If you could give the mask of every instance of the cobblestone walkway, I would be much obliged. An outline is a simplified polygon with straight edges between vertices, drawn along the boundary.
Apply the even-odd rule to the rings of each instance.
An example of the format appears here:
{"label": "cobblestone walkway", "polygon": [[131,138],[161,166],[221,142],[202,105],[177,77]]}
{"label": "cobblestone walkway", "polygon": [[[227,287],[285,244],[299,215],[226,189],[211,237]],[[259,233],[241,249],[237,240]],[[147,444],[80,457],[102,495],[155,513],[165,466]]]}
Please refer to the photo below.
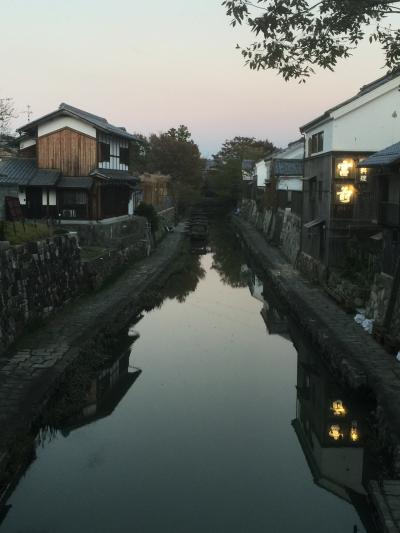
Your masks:
{"label": "cobblestone walkway", "polygon": [[92,338],[106,327],[111,321],[120,320],[123,328],[125,318],[130,319],[135,304],[146,289],[150,287],[178,254],[183,237],[182,227],[178,226],[175,232],[168,235],[151,256],[135,264],[121,275],[112,285],[106,287],[94,294],[83,297],[76,302],[66,306],[44,327],[22,339],[19,343],[15,351],[0,359],[0,451],[10,434],[29,425],[47,398],[56,380],[60,377],[67,366],[79,353],[83,341]]}
{"label": "cobblestone walkway", "polygon": [[328,361],[329,365],[348,386],[355,388],[366,386],[373,390],[378,402],[378,414],[381,425],[385,427],[386,437],[393,438],[392,444],[398,448],[398,458],[395,471],[400,475],[400,364],[379,345],[376,341],[354,322],[353,318],[343,310],[319,288],[305,281],[301,276],[287,261],[278,249],[268,244],[265,239],[253,226],[241,219],[235,218],[233,223],[246,242],[251,252],[263,269],[274,291],[280,297],[288,312],[310,335],[319,348],[321,354]]}

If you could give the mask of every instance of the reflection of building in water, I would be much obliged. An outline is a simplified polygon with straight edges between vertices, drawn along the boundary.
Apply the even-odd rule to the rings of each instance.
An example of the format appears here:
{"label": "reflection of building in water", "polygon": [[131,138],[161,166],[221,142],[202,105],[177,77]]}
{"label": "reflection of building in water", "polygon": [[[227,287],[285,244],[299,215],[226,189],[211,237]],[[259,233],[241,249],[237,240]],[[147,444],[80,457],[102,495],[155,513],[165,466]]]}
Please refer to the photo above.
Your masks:
{"label": "reflection of building in water", "polygon": [[261,311],[261,315],[266,325],[269,335],[278,335],[288,340],[291,340],[288,329],[288,323],[286,315],[283,309],[279,305],[274,296],[272,291],[268,287],[265,282],[261,287],[261,300],[263,303],[263,307]]}
{"label": "reflection of building in water", "polygon": [[141,370],[136,368],[131,369],[129,365],[130,351],[128,351],[111,362],[99,372],[97,376],[92,382],[80,414],[70,420],[64,425],[63,434],[66,435],[72,430],[100,419],[111,415],[122,399],[141,373]]}
{"label": "reflection of building in water", "polygon": [[251,295],[256,299],[263,303],[264,303],[263,290],[263,283],[257,276],[253,271],[249,270],[248,271],[249,280],[248,283]]}
{"label": "reflection of building in water", "polygon": [[359,408],[343,394],[343,390],[337,385],[319,358],[306,346],[296,338],[294,343],[298,349],[297,393],[297,409],[296,418],[292,423],[316,484],[354,505],[367,531],[375,531],[368,511],[367,494],[363,484],[366,464],[364,447],[366,427],[363,423],[363,415]]}

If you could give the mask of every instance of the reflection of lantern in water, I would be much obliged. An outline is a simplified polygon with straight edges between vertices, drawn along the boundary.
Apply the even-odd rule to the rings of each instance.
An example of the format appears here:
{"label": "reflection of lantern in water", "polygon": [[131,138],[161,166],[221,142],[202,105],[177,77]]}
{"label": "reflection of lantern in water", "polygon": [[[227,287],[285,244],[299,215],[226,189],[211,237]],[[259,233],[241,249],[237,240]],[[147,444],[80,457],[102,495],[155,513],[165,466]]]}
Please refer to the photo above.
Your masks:
{"label": "reflection of lantern in water", "polygon": [[350,438],[352,442],[357,442],[359,439],[360,438],[358,429],[358,425],[356,421],[353,421],[351,427],[350,434]]}
{"label": "reflection of lantern in water", "polygon": [[331,408],[332,412],[333,412],[334,416],[345,416],[347,413],[347,411],[343,404],[344,403],[340,400],[335,400],[337,401],[333,401]]}
{"label": "reflection of lantern in water", "polygon": [[350,185],[346,185],[341,187],[339,191],[336,193],[340,202],[344,204],[347,204],[351,202],[352,197],[354,193],[354,188]]}
{"label": "reflection of lantern in water", "polygon": [[332,425],[330,428],[329,432],[329,436],[335,440],[336,441],[343,438],[343,433],[339,425]]}
{"label": "reflection of lantern in water", "polygon": [[339,177],[349,177],[350,171],[353,167],[354,163],[353,160],[344,160],[337,164]]}

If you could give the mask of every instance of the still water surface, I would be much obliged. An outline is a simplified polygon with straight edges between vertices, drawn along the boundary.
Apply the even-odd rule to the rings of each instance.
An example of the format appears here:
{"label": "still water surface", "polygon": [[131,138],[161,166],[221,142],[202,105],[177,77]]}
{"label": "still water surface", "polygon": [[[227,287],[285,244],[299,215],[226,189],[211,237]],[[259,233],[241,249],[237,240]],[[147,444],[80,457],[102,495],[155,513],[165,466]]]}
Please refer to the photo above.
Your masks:
{"label": "still water surface", "polygon": [[[296,393],[311,381],[301,373],[310,363],[298,361],[298,355],[285,329],[285,322],[262,295],[262,286],[241,261],[239,251],[232,260],[214,247],[213,251],[192,260],[195,268],[189,281],[182,275],[173,281],[185,287],[175,299],[173,289],[161,306],[146,313],[134,326],[141,336],[133,343],[128,357],[116,357],[116,363],[98,379],[97,389],[111,387],[106,406],[101,405],[99,392],[92,391],[81,414],[37,448],[37,457],[21,480],[9,502],[12,506],[0,528],[0,533],[281,533],[292,532],[348,533],[365,531],[356,509],[349,502],[349,493],[361,499],[362,451],[322,443],[307,404],[307,395]],[[313,480],[312,468],[319,470],[319,486]],[[317,386],[316,417],[322,406]],[[328,457],[327,481],[325,477],[324,457]],[[317,372],[318,380],[325,379],[322,372]],[[302,413],[302,396],[306,402]],[[303,425],[305,440],[301,443]]]}

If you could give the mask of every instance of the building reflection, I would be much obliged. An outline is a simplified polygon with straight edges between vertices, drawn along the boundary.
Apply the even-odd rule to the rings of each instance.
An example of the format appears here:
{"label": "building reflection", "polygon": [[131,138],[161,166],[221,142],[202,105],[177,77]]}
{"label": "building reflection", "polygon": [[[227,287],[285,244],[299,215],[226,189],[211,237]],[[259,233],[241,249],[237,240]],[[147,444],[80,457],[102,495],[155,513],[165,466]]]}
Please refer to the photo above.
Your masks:
{"label": "building reflection", "polygon": [[376,532],[368,503],[366,485],[374,469],[366,444],[369,438],[364,409],[355,399],[348,396],[329,372],[321,359],[299,333],[293,324],[290,324],[291,336],[298,351],[296,416],[292,424],[316,484],[340,498],[352,504],[356,509],[367,532]]}
{"label": "building reflection", "polygon": [[288,327],[288,321],[285,312],[276,300],[274,296],[273,292],[267,283],[262,281],[253,270],[248,269],[247,274],[248,284],[251,295],[263,304],[260,314],[266,326],[269,335],[278,335],[287,340],[291,340]]}
{"label": "building reflection", "polygon": [[79,428],[111,415],[120,403],[142,372],[140,369],[130,366],[130,349],[123,354],[107,363],[97,374],[91,383],[87,394],[84,398],[78,411],[73,417],[61,423],[61,432],[66,437],[71,431]]}
{"label": "building reflection", "polygon": [[253,297],[263,303],[261,314],[269,335],[278,335],[294,343],[298,353],[297,370],[296,418],[291,422],[315,482],[320,488],[326,490],[354,506],[367,533],[379,533],[375,526],[365,487],[370,479],[376,479],[379,466],[369,450],[371,440],[366,419],[366,406],[347,394],[329,371],[322,359],[316,352],[300,330],[288,317],[288,311],[276,297],[268,283],[263,283],[251,269],[247,274],[249,289]]}

